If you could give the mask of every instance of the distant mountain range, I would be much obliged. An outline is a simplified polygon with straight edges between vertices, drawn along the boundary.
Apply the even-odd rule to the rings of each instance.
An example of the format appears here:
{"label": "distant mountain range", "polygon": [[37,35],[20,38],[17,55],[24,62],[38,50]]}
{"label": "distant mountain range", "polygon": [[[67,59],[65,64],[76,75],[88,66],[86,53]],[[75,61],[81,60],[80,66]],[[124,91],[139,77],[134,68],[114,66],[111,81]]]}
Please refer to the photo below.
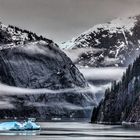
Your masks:
{"label": "distant mountain range", "polygon": [[107,23],[103,24],[99,24],[95,26],[87,31],[67,42],[61,44],[61,47],[73,61],[74,63],[80,67],[107,67],[111,66],[120,67],[118,66],[124,67],[133,62],[133,61],[140,53],[140,16],[134,16],[132,17],[126,17],[118,18]]}

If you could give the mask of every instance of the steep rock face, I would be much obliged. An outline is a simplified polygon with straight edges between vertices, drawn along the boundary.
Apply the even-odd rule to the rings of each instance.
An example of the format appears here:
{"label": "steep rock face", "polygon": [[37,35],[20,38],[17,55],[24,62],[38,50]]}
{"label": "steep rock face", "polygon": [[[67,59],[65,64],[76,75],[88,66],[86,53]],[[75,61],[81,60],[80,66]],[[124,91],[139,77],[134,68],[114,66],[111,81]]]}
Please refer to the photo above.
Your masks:
{"label": "steep rock face", "polygon": [[49,46],[42,44],[39,42],[31,42],[21,47],[21,46],[10,49],[3,49],[0,53],[0,63],[1,61],[0,68],[0,72],[1,70],[0,76],[1,82],[9,85],[14,86],[29,88],[48,88],[53,89],[72,88],[77,86],[81,87],[85,87],[86,86],[86,82],[83,77],[82,74],[80,74],[78,70],[73,64],[68,57],[57,48],[54,46]]}
{"label": "steep rock face", "polygon": [[[54,42],[41,36],[39,37],[34,33],[11,26],[5,26],[1,23],[0,32],[0,82],[9,86],[20,87],[23,92],[25,88],[28,89],[47,89],[51,90],[50,92],[40,91],[40,93],[36,94],[33,92],[29,94],[26,91],[26,95],[20,95],[20,92],[18,95],[14,95],[4,96],[3,92],[1,98],[4,102],[7,98],[14,108],[10,109],[6,108],[1,109],[0,118],[9,117],[11,118],[16,117],[20,118],[23,117],[35,117],[41,119],[56,117],[64,117],[68,118],[73,117],[89,117],[91,111],[91,107],[95,105],[94,99],[94,95],[89,92],[83,92],[79,89],[89,88],[83,76],[71,61],[58,47]],[[6,94],[8,92],[6,88],[5,90]]]}
{"label": "steep rock face", "polygon": [[110,123],[114,124],[121,123],[124,121],[129,122],[140,122],[140,106],[139,108],[140,102],[140,57],[138,58],[137,58],[133,65],[130,65],[127,70],[125,74],[123,76],[121,81],[117,83],[116,82],[113,84],[111,89],[106,90],[105,96],[104,100],[101,101],[98,107],[93,110],[92,122],[103,123]]}
{"label": "steep rock face", "polygon": [[77,55],[78,56],[73,59],[73,62],[81,67],[93,67],[120,66],[127,66],[132,62],[133,62],[132,56],[135,58],[139,55],[140,51],[140,34],[139,36],[140,28],[140,16],[137,16],[133,17],[126,17],[118,18],[110,22],[104,24],[100,24],[95,26],[77,37],[72,39],[72,40],[62,44],[61,46],[68,55],[69,57],[73,57],[73,55]]}

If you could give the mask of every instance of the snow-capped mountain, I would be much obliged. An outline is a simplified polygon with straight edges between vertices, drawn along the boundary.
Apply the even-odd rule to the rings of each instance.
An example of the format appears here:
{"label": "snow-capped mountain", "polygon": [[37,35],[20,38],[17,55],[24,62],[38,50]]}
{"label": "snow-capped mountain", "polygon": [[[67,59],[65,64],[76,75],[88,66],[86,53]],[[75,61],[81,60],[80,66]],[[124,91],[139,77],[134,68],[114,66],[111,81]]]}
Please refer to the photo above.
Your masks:
{"label": "snow-capped mountain", "polygon": [[136,16],[132,17],[126,17],[118,18],[107,23],[97,25],[85,32],[69,41],[62,44],[61,43],[61,47],[73,61],[76,64],[82,67],[84,66],[89,67],[95,67],[116,66],[126,66],[130,63],[134,61],[132,60],[137,57],[140,52],[140,16]]}
{"label": "snow-capped mountain", "polygon": [[18,28],[13,26],[6,26],[1,23],[0,26],[0,99],[1,97],[0,104],[1,104],[0,111],[0,118],[4,118],[6,117],[10,118],[19,117],[17,118],[26,117],[36,117],[40,119],[44,119],[54,117],[64,117],[68,118],[79,117],[90,117],[92,107],[95,105],[94,99],[94,95],[90,91],[86,92],[83,90],[89,88],[87,83],[83,76],[68,57],[67,57],[65,53],[60,50],[58,46],[51,40],[45,38],[41,36],[38,36],[34,33],[24,30]]}

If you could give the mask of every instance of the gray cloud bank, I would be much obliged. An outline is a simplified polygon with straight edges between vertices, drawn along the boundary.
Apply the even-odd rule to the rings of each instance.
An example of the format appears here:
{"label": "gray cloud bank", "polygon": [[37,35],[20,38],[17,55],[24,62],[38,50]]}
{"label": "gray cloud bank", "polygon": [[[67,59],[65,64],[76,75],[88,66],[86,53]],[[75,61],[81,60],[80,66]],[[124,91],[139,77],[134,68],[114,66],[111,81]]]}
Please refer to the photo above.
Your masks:
{"label": "gray cloud bank", "polygon": [[125,71],[127,69],[125,68],[121,68],[111,67],[108,67],[104,68],[81,68],[79,69],[82,74],[83,72],[83,76],[84,75],[86,79],[93,80],[120,80],[120,79]]}
{"label": "gray cloud bank", "polygon": [[11,24],[19,26],[33,31],[46,36],[47,37],[53,39],[59,43],[65,41],[69,40],[74,36],[76,36],[81,33],[85,31],[94,25],[99,23],[103,23],[111,20],[115,18],[115,17],[122,16],[134,15],[135,14],[140,13],[140,0],[0,0],[0,14],[1,20],[5,22],[7,24]]}

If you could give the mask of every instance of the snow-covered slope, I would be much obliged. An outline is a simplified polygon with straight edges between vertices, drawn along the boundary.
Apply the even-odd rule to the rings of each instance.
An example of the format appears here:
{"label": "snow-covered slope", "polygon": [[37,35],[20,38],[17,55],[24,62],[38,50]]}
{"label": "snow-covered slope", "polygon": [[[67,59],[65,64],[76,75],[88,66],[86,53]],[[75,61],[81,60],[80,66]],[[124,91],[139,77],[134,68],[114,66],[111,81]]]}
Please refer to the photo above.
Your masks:
{"label": "snow-covered slope", "polygon": [[69,41],[62,44],[61,43],[61,47],[71,58],[75,55],[74,63],[80,66],[92,67],[119,66],[126,66],[133,61],[133,57],[138,55],[140,52],[140,16],[136,16],[132,17],[126,17],[118,18],[110,22],[104,24],[100,24],[95,26],[87,31]]}

